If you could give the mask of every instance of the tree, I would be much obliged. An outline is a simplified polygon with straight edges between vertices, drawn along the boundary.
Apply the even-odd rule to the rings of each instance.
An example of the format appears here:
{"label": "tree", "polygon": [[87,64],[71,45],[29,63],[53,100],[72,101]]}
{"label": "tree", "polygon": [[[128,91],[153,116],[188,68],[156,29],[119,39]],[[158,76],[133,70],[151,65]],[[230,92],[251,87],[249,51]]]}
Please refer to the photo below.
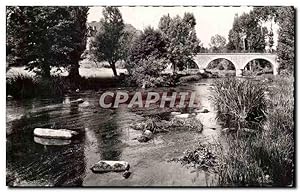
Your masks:
{"label": "tree", "polygon": [[88,8],[82,7],[29,7],[23,6],[25,7],[7,7],[7,50],[8,62],[10,65],[18,63],[25,65],[28,70],[34,71],[39,75],[46,78],[50,78],[50,71],[52,67],[64,67],[69,68],[71,63],[71,70],[74,66],[79,66],[78,63],[81,54],[85,48],[85,25]]}
{"label": "tree", "polygon": [[67,37],[69,36],[69,40],[71,40],[66,42],[65,46],[69,48],[70,52],[69,53],[70,64],[69,77],[74,80],[78,79],[80,77],[79,70],[79,61],[83,58],[81,57],[86,48],[87,38],[88,33],[87,24],[86,26],[88,12],[89,8],[87,7],[71,7],[69,8],[70,16],[70,25],[67,29],[69,35],[65,35]]}
{"label": "tree", "polygon": [[50,62],[54,60],[48,56],[56,50],[51,50],[53,43],[49,41],[55,36],[55,26],[57,26],[60,14],[58,14],[59,10],[52,7],[8,7],[7,24],[7,45],[8,53],[11,59],[9,64],[16,64],[20,62],[22,65],[26,65],[27,69],[32,70],[37,69],[36,72],[41,75],[45,77],[50,77],[50,64],[55,65]]}
{"label": "tree", "polygon": [[209,44],[211,52],[219,53],[220,52],[225,52],[226,50],[225,51],[226,45],[226,38],[220,35],[216,34],[217,35],[212,36],[210,42],[210,46]]}
{"label": "tree", "polygon": [[192,60],[194,55],[198,53],[200,49],[200,42],[197,37],[195,29],[196,21],[192,13],[185,13],[182,19],[178,14],[176,17],[172,18],[168,15],[164,15],[160,20],[159,24],[159,28],[162,32],[167,42],[167,57],[173,65],[174,72],[177,68],[182,71],[187,63]]}
{"label": "tree", "polygon": [[295,63],[295,9],[292,7],[283,7],[278,10],[278,22],[280,27],[279,30],[279,34],[278,41],[277,52],[279,59],[280,65],[280,69],[287,69],[291,72],[293,72]]}
{"label": "tree", "polygon": [[142,33],[142,32],[138,30],[133,26],[130,24],[125,24],[124,30],[123,31],[123,35],[121,41],[121,45],[123,49],[124,58],[125,62],[129,63],[130,61],[128,60],[131,53],[130,53],[133,43],[139,38]]}
{"label": "tree", "polygon": [[112,69],[114,76],[118,75],[116,70],[115,63],[119,60],[124,58],[124,50],[121,45],[122,45],[122,37],[124,33],[123,28],[124,30],[124,25],[121,13],[117,7],[105,7],[103,10],[103,18],[100,22],[102,27],[97,34],[93,43],[93,53],[99,62],[103,61],[107,61]]}
{"label": "tree", "polygon": [[239,17],[237,15],[234,20],[232,29],[229,32],[228,40],[227,49],[239,52],[243,50],[243,51],[248,52],[264,52],[265,50],[266,44],[265,40],[267,35],[267,28],[262,26],[258,18],[252,10],[249,14],[245,13]]}
{"label": "tree", "polygon": [[155,86],[155,83],[160,74],[167,66],[167,50],[166,43],[160,31],[154,29],[148,26],[133,42],[129,51],[128,61],[126,65],[127,70],[131,75],[134,80],[138,85],[151,86]]}
{"label": "tree", "polygon": [[[261,21],[266,22],[268,21],[277,23],[279,25],[278,38],[277,52],[279,60],[280,65],[279,69],[286,69],[291,72],[293,72],[295,63],[295,57],[294,53],[295,49],[295,11],[294,7],[255,7],[253,10]],[[273,35],[270,30],[271,39],[269,37],[269,44],[273,46]]]}
{"label": "tree", "polygon": [[144,30],[137,39],[133,42],[131,47],[129,51],[129,54],[128,59],[130,64],[134,64],[139,62],[141,60],[146,59],[149,57],[157,58],[157,59],[161,58],[165,58],[167,55],[167,47],[166,42],[161,33],[161,32],[150,27],[148,27],[144,29]]}

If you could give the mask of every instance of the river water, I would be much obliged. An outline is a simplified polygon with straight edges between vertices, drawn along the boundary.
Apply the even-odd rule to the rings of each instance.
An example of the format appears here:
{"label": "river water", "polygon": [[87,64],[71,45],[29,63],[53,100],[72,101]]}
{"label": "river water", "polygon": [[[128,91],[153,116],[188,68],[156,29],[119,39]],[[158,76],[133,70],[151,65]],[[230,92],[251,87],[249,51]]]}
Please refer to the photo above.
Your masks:
{"label": "river water", "polygon": [[[182,90],[197,91],[202,107],[208,109],[210,113],[198,113],[197,116],[205,126],[201,133],[194,131],[177,131],[156,134],[154,138],[145,144],[133,139],[142,133],[129,127],[133,122],[142,121],[141,113],[124,108],[114,109],[101,109],[98,102],[101,92],[94,92],[90,91],[66,96],[60,99],[36,99],[23,101],[7,100],[7,137],[6,141],[7,153],[7,183],[11,186],[213,186],[217,185],[216,175],[212,173],[188,168],[177,162],[169,162],[170,159],[182,156],[184,151],[196,147],[200,143],[213,142],[219,139],[221,127],[215,119],[216,114],[209,99],[212,79],[206,79],[199,82],[177,87],[172,90],[177,92]],[[123,178],[121,173],[94,174],[90,169],[98,160],[122,160],[129,161],[131,174],[128,179]],[[33,137],[33,129],[38,127],[70,129],[78,131],[82,136],[74,140],[52,140]],[[78,105],[70,105],[70,101],[79,98],[83,98],[85,102]],[[163,91],[168,89],[162,87]]]}

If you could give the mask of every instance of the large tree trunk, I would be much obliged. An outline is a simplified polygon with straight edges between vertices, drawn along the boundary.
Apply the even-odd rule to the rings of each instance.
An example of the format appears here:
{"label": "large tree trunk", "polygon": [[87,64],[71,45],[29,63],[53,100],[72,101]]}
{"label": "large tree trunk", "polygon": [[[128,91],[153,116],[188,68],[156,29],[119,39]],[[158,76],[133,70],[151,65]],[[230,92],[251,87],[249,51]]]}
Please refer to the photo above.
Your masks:
{"label": "large tree trunk", "polygon": [[111,66],[114,76],[117,77],[118,76],[115,65],[115,63],[110,63],[110,68]]}
{"label": "large tree trunk", "polygon": [[69,73],[69,77],[70,79],[75,81],[79,79],[80,78],[79,69],[79,64],[78,62],[76,63],[71,64],[70,70]]}
{"label": "large tree trunk", "polygon": [[47,78],[46,79],[51,77],[51,73],[50,72],[51,70],[50,65],[46,64],[42,66],[41,71],[41,75],[43,78]]}

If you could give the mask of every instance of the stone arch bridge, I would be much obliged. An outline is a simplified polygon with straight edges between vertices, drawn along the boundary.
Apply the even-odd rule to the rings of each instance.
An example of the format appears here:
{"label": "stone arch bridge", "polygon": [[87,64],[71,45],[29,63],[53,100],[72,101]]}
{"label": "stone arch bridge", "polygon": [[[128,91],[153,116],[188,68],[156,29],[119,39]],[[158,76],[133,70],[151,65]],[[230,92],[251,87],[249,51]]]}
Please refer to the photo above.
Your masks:
{"label": "stone arch bridge", "polygon": [[236,76],[242,76],[242,74],[243,70],[248,63],[253,60],[258,59],[262,59],[270,62],[272,66],[273,70],[273,74],[276,75],[278,74],[278,69],[279,65],[277,61],[277,56],[276,54],[266,53],[199,53],[201,54],[197,54],[194,58],[195,63],[197,64],[200,70],[206,68],[209,64],[211,62],[217,59],[226,59],[231,62],[232,62],[235,67],[236,71]]}

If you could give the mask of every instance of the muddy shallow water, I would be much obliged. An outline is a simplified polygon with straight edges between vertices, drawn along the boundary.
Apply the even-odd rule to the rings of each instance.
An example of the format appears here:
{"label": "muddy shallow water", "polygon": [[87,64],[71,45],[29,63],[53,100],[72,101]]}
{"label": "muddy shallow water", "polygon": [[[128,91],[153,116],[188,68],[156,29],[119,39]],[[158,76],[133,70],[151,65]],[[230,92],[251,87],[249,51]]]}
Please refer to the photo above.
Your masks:
{"label": "muddy shallow water", "polygon": [[[131,123],[139,121],[142,117],[138,113],[122,107],[116,110],[108,109],[101,109],[98,104],[100,93],[90,91],[67,96],[61,99],[51,99],[19,101],[7,100],[7,183],[11,186],[136,186],[212,186],[217,185],[217,180],[215,175],[211,173],[192,169],[175,162],[168,162],[168,159],[182,156],[184,151],[196,147],[198,143],[213,142],[218,140],[221,127],[215,119],[215,113],[209,100],[211,81],[210,79],[175,88],[176,91],[183,90],[195,90],[198,94],[202,107],[208,109],[210,113],[198,113],[197,116],[205,126],[201,133],[194,131],[178,131],[156,134],[153,140],[146,143],[141,143],[133,139],[141,135],[141,131],[130,128]],[[94,174],[90,169],[98,160],[122,160],[129,161],[131,174],[128,179],[124,179],[121,173]],[[79,132],[81,136],[74,140],[59,141],[35,138],[32,130],[36,127],[72,129]],[[70,105],[70,101],[79,98],[83,98],[85,102],[78,105]],[[161,90],[168,90],[166,87]]]}

